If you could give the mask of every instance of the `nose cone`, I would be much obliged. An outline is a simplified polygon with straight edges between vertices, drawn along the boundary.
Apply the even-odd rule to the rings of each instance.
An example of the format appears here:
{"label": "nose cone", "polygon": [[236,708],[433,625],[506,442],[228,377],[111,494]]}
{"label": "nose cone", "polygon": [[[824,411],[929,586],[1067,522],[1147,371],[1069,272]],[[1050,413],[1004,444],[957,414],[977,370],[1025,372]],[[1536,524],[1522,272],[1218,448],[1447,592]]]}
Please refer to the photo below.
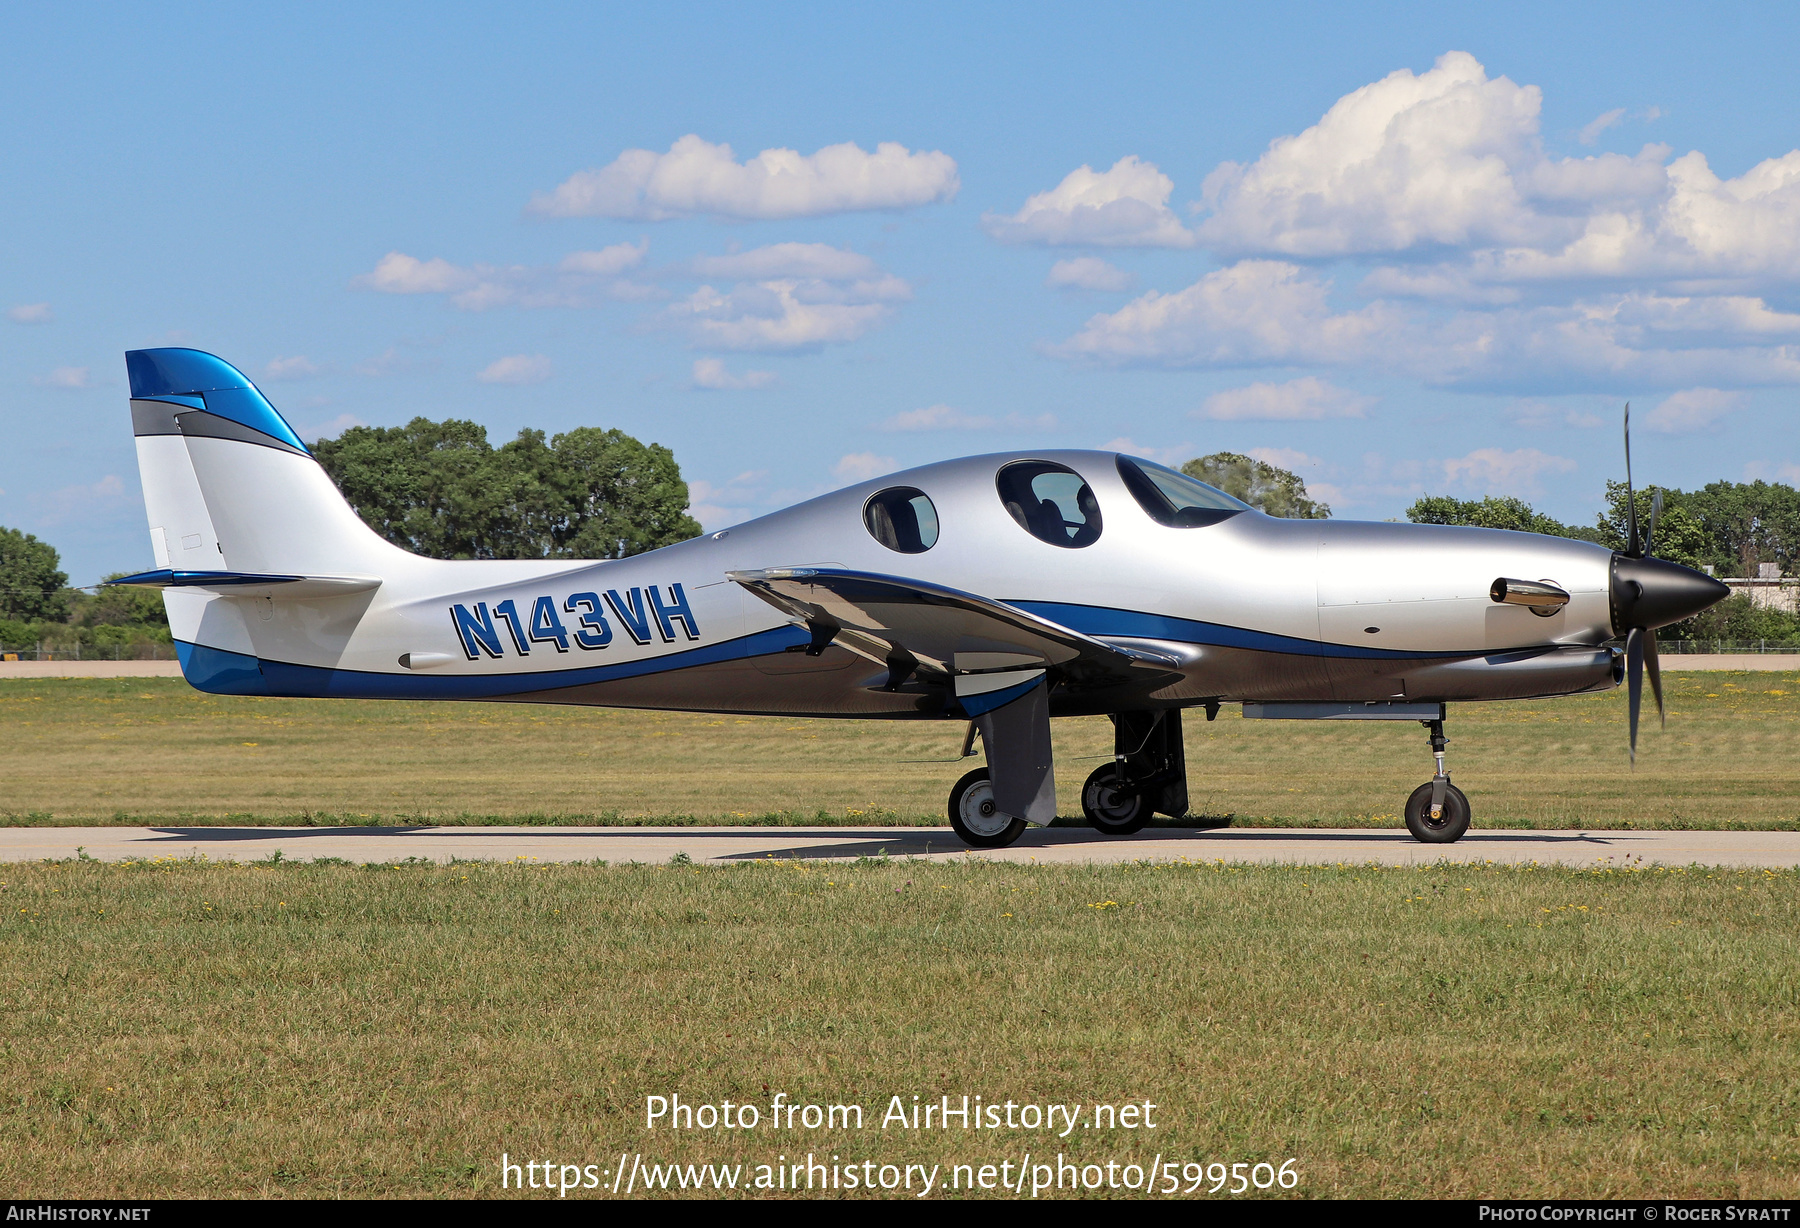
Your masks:
{"label": "nose cone", "polygon": [[1615,553],[1612,559],[1610,589],[1612,617],[1615,632],[1622,635],[1631,628],[1652,629],[1680,621],[1711,607],[1729,594],[1728,587],[1716,579],[1681,565],[1654,558],[1633,559]]}

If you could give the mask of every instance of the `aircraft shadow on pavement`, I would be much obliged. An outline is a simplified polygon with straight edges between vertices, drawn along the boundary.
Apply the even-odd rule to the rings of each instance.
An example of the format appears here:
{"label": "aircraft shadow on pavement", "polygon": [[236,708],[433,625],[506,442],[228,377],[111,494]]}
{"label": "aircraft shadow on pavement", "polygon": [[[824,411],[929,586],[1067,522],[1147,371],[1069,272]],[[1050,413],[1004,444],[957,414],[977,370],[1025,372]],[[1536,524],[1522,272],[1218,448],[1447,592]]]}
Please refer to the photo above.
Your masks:
{"label": "aircraft shadow on pavement", "polygon": [[[712,829],[647,827],[565,828],[531,826],[527,828],[418,825],[414,826],[283,828],[243,827],[151,827],[161,842],[233,843],[320,838],[371,838],[402,837],[517,840],[530,839],[729,841],[789,837],[808,842],[802,848],[761,850],[726,855],[736,860],[775,856],[839,857],[869,852],[871,842],[886,848],[890,856],[982,850],[968,849],[949,829],[921,828],[899,833],[892,829],[789,829],[747,826]],[[1148,851],[1170,840],[1243,847],[1291,843],[1354,844],[1414,844],[1407,831],[1379,829],[1349,831],[1239,828],[1155,828],[1127,837],[1109,836],[1084,827],[1029,829],[1012,848],[1065,847],[1073,845],[1142,846]],[[1584,843],[1604,845],[1621,840],[1645,839],[1646,832],[1603,833],[1525,830],[1472,831],[1454,847]],[[829,844],[810,843],[822,839],[832,840]]]}
{"label": "aircraft shadow on pavement", "polygon": [[[1171,841],[1202,841],[1234,856],[1254,849],[1289,844],[1378,844],[1468,850],[1473,846],[1498,850],[1522,844],[1589,844],[1603,847],[1612,843],[1611,835],[1633,836],[1632,832],[1598,836],[1586,832],[1552,833],[1525,831],[1472,833],[1453,846],[1421,845],[1408,832],[1377,830],[1357,833],[1252,829],[1227,832],[1217,829],[1161,829],[1127,837],[1116,837],[1085,829],[1052,828],[1029,830],[1009,847],[1010,851],[1091,846],[1129,850],[1136,846],[1145,858],[1157,858],[1159,847]],[[871,848],[869,836],[854,837],[858,843],[811,844],[786,850],[770,850],[720,855],[719,861],[757,860],[773,857],[797,859],[833,859],[861,856],[909,856],[950,853],[984,854],[988,851],[968,847],[946,830],[922,829],[920,835],[892,838],[882,832],[874,841],[881,849]]]}

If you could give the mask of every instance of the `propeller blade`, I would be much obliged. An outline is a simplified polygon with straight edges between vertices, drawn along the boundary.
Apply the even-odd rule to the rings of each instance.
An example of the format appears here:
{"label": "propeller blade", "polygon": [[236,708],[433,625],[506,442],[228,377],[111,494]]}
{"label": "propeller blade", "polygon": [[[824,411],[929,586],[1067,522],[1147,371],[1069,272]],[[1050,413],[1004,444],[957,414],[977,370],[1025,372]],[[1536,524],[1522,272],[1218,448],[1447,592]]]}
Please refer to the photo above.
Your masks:
{"label": "propeller blade", "polygon": [[1644,552],[1646,556],[1653,556],[1653,550],[1654,536],[1663,505],[1663,491],[1659,487],[1654,491],[1652,505],[1644,543]]}
{"label": "propeller blade", "polygon": [[1666,716],[1660,672],[1659,651],[1654,632],[1648,632],[1647,636],[1644,656],[1645,664],[1654,698],[1656,702],[1661,728],[1666,730]]}
{"label": "propeller blade", "polygon": [[1628,702],[1629,746],[1631,761],[1634,767],[1641,704],[1645,654],[1643,639],[1645,633],[1642,628],[1632,627],[1627,636],[1626,644]]}
{"label": "propeller blade", "polygon": [[1626,507],[1628,538],[1625,555],[1634,559],[1642,556],[1639,546],[1637,518],[1631,466],[1629,420],[1629,402],[1624,407],[1624,446],[1626,467],[1627,501]]}

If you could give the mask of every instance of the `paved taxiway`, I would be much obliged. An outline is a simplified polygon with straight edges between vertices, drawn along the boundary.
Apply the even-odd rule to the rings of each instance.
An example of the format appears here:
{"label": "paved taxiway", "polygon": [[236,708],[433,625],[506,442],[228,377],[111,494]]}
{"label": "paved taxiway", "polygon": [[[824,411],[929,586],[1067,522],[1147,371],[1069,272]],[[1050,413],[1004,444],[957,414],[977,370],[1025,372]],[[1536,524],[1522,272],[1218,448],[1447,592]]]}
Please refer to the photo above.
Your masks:
{"label": "paved taxiway", "polygon": [[[861,827],[445,827],[397,828],[194,827],[0,828],[0,862],[76,857],[78,849],[99,860],[165,857],[242,861],[263,859],[278,851],[287,859],[341,858],[358,863],[380,863],[408,858],[489,860],[590,861],[662,863],[682,853],[696,862],[725,863],[766,858],[838,859],[880,855],[948,859],[971,854],[948,829]],[[1102,836],[1082,826],[1030,830],[1013,847],[974,854],[1003,862],[1104,863],[1145,859],[1307,864],[1366,863],[1405,865],[1443,861],[1535,862],[1582,867],[1610,864],[1712,865],[1771,868],[1800,866],[1800,832],[1614,831],[1607,832],[1475,830],[1455,845],[1421,845],[1403,831],[1308,829],[1154,829],[1123,840]]]}

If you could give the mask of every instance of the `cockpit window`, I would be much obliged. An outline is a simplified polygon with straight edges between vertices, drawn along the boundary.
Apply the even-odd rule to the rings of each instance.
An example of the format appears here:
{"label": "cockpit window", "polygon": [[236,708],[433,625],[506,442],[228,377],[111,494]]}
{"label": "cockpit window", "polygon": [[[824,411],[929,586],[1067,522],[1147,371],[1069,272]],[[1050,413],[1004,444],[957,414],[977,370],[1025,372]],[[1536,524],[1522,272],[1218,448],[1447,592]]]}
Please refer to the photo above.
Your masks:
{"label": "cockpit window", "polygon": [[910,487],[896,487],[881,491],[869,499],[864,510],[865,526],[875,539],[889,549],[908,554],[922,553],[935,545],[939,534],[939,523],[933,502],[921,491]]}
{"label": "cockpit window", "polygon": [[1084,547],[1099,539],[1102,529],[1101,511],[1091,488],[1080,475],[1065,466],[1045,461],[1024,461],[1005,465],[996,476],[997,487],[1001,501],[1013,518],[1032,535],[1052,545],[1070,548]]}
{"label": "cockpit window", "polygon": [[1121,479],[1145,512],[1158,523],[1173,527],[1205,527],[1251,509],[1249,505],[1217,489],[1170,468],[1120,454],[1116,461]]}

